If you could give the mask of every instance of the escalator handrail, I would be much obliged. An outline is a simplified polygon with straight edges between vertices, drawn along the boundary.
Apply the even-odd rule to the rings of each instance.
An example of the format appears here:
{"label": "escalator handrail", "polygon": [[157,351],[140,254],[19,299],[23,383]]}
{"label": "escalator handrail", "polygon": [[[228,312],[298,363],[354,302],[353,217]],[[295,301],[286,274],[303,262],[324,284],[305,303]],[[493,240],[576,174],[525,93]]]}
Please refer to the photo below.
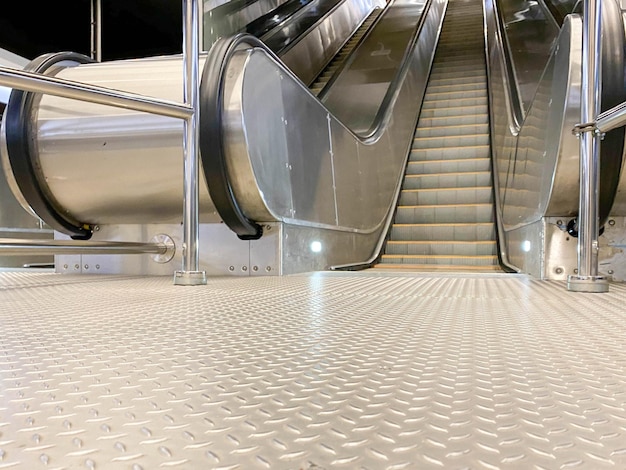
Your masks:
{"label": "escalator handrail", "polygon": [[[220,38],[211,49],[203,70],[200,89],[200,125],[202,129],[199,144],[203,169],[211,198],[224,223],[242,239],[259,239],[263,232],[260,225],[246,217],[236,198],[229,177],[223,138],[224,134],[223,116],[224,90],[226,70],[229,62],[235,53],[243,48],[251,48],[260,50],[271,58],[281,70],[282,74],[290,76],[293,81],[300,82],[304,93],[311,93],[295,74],[285,67],[277,56],[259,38],[246,34],[240,34],[227,38]],[[355,139],[365,144],[375,143],[384,131],[392,116],[394,106],[399,92],[399,88],[409,71],[411,54],[416,44],[433,0],[427,0],[417,25],[403,55],[402,62],[383,99],[372,126],[364,135],[359,135],[344,124],[337,120]],[[327,110],[329,116],[334,115]],[[325,108],[324,103],[319,104]]]}
{"label": "escalator handrail", "polygon": [[217,211],[226,225],[237,234],[240,239],[257,239],[261,237],[263,232],[262,227],[246,217],[238,203],[229,179],[224,146],[222,138],[224,130],[223,121],[223,87],[226,77],[225,71],[230,59],[243,42],[263,44],[253,36],[241,34],[228,38],[221,38],[212,47],[203,70],[200,88],[200,123],[202,130],[199,137],[199,147],[203,170],[210,196]]}
{"label": "escalator handrail", "polygon": [[[494,17],[496,24],[495,34],[497,39],[497,45],[501,49],[505,78],[506,82],[505,87],[505,98],[507,102],[507,108],[509,112],[509,126],[513,135],[517,135],[524,121],[525,115],[524,108],[522,104],[521,95],[517,83],[516,75],[509,43],[503,17],[497,5],[497,0],[492,0],[491,4],[494,12]],[[489,54],[487,49],[486,55],[488,63]]]}

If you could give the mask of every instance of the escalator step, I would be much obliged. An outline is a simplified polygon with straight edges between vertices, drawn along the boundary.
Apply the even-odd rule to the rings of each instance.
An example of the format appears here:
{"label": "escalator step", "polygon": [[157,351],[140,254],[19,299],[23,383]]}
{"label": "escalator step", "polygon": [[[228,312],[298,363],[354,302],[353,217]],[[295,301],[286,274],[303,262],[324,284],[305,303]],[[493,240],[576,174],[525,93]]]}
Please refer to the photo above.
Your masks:
{"label": "escalator step", "polygon": [[497,256],[493,255],[471,256],[437,255],[389,255],[385,254],[382,258],[382,263],[401,264],[430,265],[428,264],[439,265],[441,264],[454,266],[458,265],[463,266],[496,266],[498,262]]}
{"label": "escalator step", "polygon": [[416,148],[412,149],[409,157],[409,161],[434,160],[440,160],[449,158],[453,159],[470,158],[490,158],[490,152],[489,145],[476,145],[474,146],[453,147],[441,148]]}
{"label": "escalator step", "polygon": [[495,228],[493,223],[451,223],[449,224],[393,224],[391,231],[390,240],[401,241],[491,241],[495,239]]}
{"label": "escalator step", "polygon": [[493,210],[492,204],[487,203],[482,204],[469,204],[435,205],[398,206],[396,214],[395,222],[399,224],[413,223],[416,222],[428,224],[447,223],[487,223],[492,222]]}
{"label": "escalator step", "polygon": [[428,160],[420,161],[409,161],[407,167],[407,174],[426,174],[441,173],[464,172],[469,172],[490,171],[491,167],[491,163],[489,158],[471,158],[467,159]]}
{"label": "escalator step", "polygon": [[488,125],[488,117],[484,114],[469,114],[467,115],[432,117],[420,117],[418,128],[423,127],[423,128],[446,127],[452,126],[473,125],[481,124]]}
{"label": "escalator step", "polygon": [[421,174],[419,175],[407,174],[402,185],[402,189],[414,189],[461,188],[489,186],[491,183],[491,171],[484,172],[443,173],[435,174]]}
{"label": "escalator step", "polygon": [[405,189],[400,192],[399,205],[403,206],[416,205],[456,204],[475,204],[492,203],[493,198],[491,185],[483,187],[457,188],[419,189]]}
{"label": "escalator step", "polygon": [[415,134],[415,138],[442,137],[460,136],[479,135],[487,134],[488,130],[488,126],[486,123],[476,124],[461,124],[445,126],[434,126],[432,127],[422,126],[420,122]]}
{"label": "escalator step", "polygon": [[418,241],[388,241],[386,254],[393,255],[431,255],[448,256],[452,255],[457,256],[493,256],[497,254],[497,246],[495,241],[452,241],[448,242]]}

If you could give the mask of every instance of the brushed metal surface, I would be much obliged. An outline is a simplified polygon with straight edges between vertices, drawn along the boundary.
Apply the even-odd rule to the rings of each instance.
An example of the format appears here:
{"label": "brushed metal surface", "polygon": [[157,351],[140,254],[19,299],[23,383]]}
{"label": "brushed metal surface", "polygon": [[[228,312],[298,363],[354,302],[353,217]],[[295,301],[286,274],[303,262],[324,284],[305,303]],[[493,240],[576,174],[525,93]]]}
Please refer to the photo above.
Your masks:
{"label": "brushed metal surface", "polygon": [[[215,5],[215,1],[204,1],[202,7],[203,13],[202,38],[203,50],[208,51],[215,41],[220,37],[232,35],[242,30],[250,23],[260,17],[270,12],[288,0],[257,0],[253,2],[242,2],[241,8],[234,9],[230,6],[219,8],[223,5]],[[222,9],[228,10],[222,13]]]}
{"label": "brushed metal surface", "polygon": [[506,32],[506,42],[513,64],[515,79],[525,111],[529,108],[534,98],[537,87],[551,54],[559,32],[559,26],[543,1],[525,0],[508,0],[498,2],[498,6]]}
{"label": "brushed metal surface", "polygon": [[624,397],[626,393],[624,285],[616,284],[603,296],[568,293],[563,282],[539,282],[517,275],[383,273],[367,271],[263,278],[215,278],[205,287],[191,290],[173,286],[169,277],[65,276],[50,274],[0,273],[0,321],[4,329],[0,344],[0,468],[82,468],[103,470],[173,468],[198,469],[326,469],[555,468],[614,469],[626,467]]}
{"label": "brushed metal surface", "polygon": [[[285,48],[280,50],[280,57],[287,67],[295,73],[306,85],[310,85],[317,76],[339,51],[343,45],[347,42],[352,34],[375,8],[383,8],[386,3],[382,0],[344,0],[335,7],[329,14],[315,22],[310,31],[303,34],[293,41]],[[295,17],[277,31],[273,31],[265,35],[261,39],[270,43],[275,36],[289,34],[293,27],[291,23],[299,20],[295,14]],[[313,4],[310,12],[315,13],[315,8]]]}

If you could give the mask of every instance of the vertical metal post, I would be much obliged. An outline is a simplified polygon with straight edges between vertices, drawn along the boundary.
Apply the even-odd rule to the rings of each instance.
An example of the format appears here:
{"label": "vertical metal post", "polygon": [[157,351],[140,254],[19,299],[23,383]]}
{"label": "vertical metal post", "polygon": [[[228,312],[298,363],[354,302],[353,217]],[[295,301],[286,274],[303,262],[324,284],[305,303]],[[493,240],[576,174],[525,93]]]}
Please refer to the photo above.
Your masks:
{"label": "vertical metal post", "polygon": [[199,179],[198,138],[199,98],[199,14],[198,0],[183,0],[183,74],[184,102],[193,108],[193,112],[184,122],[184,193],[183,216],[183,251],[182,270],[174,273],[174,285],[203,285],[207,283],[205,271],[199,271]]}
{"label": "vertical metal post", "polygon": [[101,27],[102,9],[101,0],[92,0],[91,3],[91,58],[99,62],[102,62],[101,39]]}
{"label": "vertical metal post", "polygon": [[[580,134],[580,191],[578,225],[578,273],[568,277],[568,290],[579,292],[607,292],[609,288],[607,278],[598,275],[598,237],[599,165],[600,135],[593,125],[593,129],[585,129]],[[583,5],[582,85],[581,96],[581,124],[595,122],[600,110],[601,76],[601,0],[584,0]]]}

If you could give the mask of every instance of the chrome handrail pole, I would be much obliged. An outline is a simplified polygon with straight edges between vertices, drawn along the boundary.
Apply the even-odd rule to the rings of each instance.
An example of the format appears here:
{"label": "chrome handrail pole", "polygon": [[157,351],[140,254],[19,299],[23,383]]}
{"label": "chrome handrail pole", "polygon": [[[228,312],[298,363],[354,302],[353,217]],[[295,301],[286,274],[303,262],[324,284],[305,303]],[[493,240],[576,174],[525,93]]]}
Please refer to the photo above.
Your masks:
{"label": "chrome handrail pole", "polygon": [[[578,273],[568,277],[567,290],[579,292],[608,292],[609,286],[606,277],[598,275],[598,246],[599,166],[600,134],[593,126],[580,132],[580,185],[578,227]],[[592,123],[600,111],[601,75],[601,0],[583,0],[583,29],[581,107],[581,123]]]}
{"label": "chrome handrail pole", "polygon": [[182,270],[174,272],[174,285],[203,285],[207,283],[206,272],[199,270],[199,157],[198,153],[199,141],[199,13],[198,0],[183,0],[183,83],[184,101],[193,111],[184,122],[184,193],[183,216],[183,239]]}
{"label": "chrome handrail pole", "polygon": [[65,98],[145,112],[180,119],[186,119],[193,113],[193,109],[187,105],[108,88],[85,84],[21,70],[17,70],[6,67],[0,67],[0,84],[11,88],[38,93],[42,93]]}

